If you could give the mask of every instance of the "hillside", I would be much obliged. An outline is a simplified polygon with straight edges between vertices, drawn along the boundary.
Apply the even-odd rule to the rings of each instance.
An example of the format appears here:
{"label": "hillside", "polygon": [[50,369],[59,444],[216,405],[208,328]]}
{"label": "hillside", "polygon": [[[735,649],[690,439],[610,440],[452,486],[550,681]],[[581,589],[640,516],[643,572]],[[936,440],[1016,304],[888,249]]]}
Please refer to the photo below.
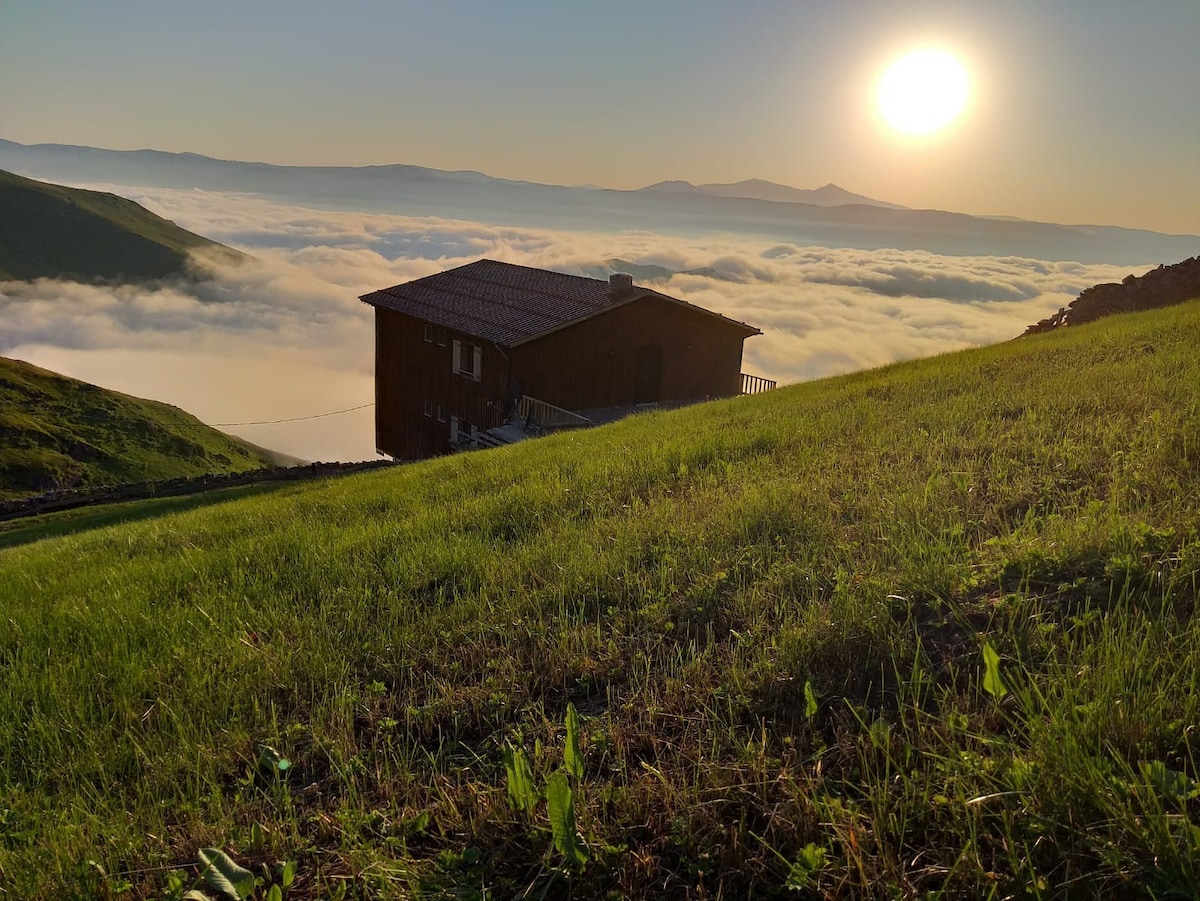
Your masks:
{"label": "hillside", "polygon": [[238,471],[274,464],[269,453],[209,427],[176,407],[111,391],[21,362],[0,357],[0,500],[60,489]]}
{"label": "hillside", "polygon": [[287,898],[1196,897],[1200,892],[1200,618],[1200,302],[1007,343],[455,457],[212,503],[177,514],[131,506],[127,522],[0,549],[0,869],[13,897],[177,897],[198,882],[198,849],[217,845],[267,883],[284,881],[275,863],[296,863]]}
{"label": "hillside", "polygon": [[0,170],[0,280],[31,280],[39,278],[59,278],[80,281],[134,281],[184,275],[190,270],[189,254],[198,251],[235,263],[244,257],[238,252],[187,231],[159,217],[130,200],[110,194],[43,183]]}

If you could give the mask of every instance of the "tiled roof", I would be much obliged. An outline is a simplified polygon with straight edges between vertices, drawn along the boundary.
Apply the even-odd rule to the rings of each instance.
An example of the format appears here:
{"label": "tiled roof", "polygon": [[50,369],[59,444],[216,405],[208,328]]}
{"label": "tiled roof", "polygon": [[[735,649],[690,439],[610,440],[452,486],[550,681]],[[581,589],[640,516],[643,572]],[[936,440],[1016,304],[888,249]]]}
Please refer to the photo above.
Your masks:
{"label": "tiled roof", "polygon": [[571,275],[484,259],[450,270],[364,295],[360,299],[369,305],[393,310],[504,346],[516,346],[618,306],[649,296],[659,297],[717,319],[752,335],[761,333],[758,329],[649,289],[636,287],[624,296],[613,297],[607,281]]}

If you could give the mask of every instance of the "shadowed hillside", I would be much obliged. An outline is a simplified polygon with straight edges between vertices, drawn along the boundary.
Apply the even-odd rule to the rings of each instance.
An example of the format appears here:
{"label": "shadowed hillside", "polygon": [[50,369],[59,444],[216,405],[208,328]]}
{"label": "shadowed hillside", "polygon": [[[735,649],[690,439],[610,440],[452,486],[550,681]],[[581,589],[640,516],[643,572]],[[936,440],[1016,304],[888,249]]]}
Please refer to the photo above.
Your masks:
{"label": "shadowed hillside", "polygon": [[1200,617],[1200,304],[1191,303],[983,348],[665,413],[639,414],[610,426],[206,504],[181,512],[131,505],[0,553],[0,873],[12,897],[179,898],[205,886],[200,854],[262,898],[350,898],[1192,898],[1200,896]]}
{"label": "shadowed hillside", "polygon": [[183,229],[127,199],[115,195],[43,183],[0,170],[0,280],[31,280],[39,278],[59,278],[80,281],[126,282],[185,275],[190,267],[189,253],[202,252],[212,258],[235,263],[245,258],[242,254]]}
{"label": "shadowed hillside", "polygon": [[240,471],[274,464],[268,452],[211,428],[176,407],[111,391],[14,360],[0,358],[0,500],[62,489]]}

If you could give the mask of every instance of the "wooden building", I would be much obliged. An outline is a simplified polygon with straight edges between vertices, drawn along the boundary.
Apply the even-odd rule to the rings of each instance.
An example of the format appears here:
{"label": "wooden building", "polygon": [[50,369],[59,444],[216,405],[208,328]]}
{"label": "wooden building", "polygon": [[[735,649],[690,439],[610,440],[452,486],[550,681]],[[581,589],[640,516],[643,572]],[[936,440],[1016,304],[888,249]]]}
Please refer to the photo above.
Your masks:
{"label": "wooden building", "polygon": [[758,329],[650,289],[633,285],[632,276],[618,274],[605,281],[487,260],[480,261],[363,296],[361,300],[376,309],[376,431],[378,451],[403,460],[422,459],[460,448],[506,443],[532,430],[584,424],[648,406],[696,401],[764,390],[775,383],[740,373],[744,338],[762,333]]}

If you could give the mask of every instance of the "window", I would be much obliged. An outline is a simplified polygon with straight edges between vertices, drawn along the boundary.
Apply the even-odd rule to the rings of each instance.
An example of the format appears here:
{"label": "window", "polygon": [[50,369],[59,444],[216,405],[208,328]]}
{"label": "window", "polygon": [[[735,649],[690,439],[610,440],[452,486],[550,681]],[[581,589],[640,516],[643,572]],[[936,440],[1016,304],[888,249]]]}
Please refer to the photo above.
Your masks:
{"label": "window", "polygon": [[424,416],[428,417],[432,417],[433,413],[433,406],[432,401],[426,400],[424,403]]}
{"label": "window", "polygon": [[430,324],[424,324],[424,341],[428,343],[432,343],[433,339],[433,326]]}
{"label": "window", "polygon": [[440,404],[437,408],[437,420],[442,423],[446,422],[446,418],[444,409]]}
{"label": "window", "polygon": [[477,381],[481,381],[482,357],[482,347],[465,341],[454,340],[453,348],[452,371]]}

